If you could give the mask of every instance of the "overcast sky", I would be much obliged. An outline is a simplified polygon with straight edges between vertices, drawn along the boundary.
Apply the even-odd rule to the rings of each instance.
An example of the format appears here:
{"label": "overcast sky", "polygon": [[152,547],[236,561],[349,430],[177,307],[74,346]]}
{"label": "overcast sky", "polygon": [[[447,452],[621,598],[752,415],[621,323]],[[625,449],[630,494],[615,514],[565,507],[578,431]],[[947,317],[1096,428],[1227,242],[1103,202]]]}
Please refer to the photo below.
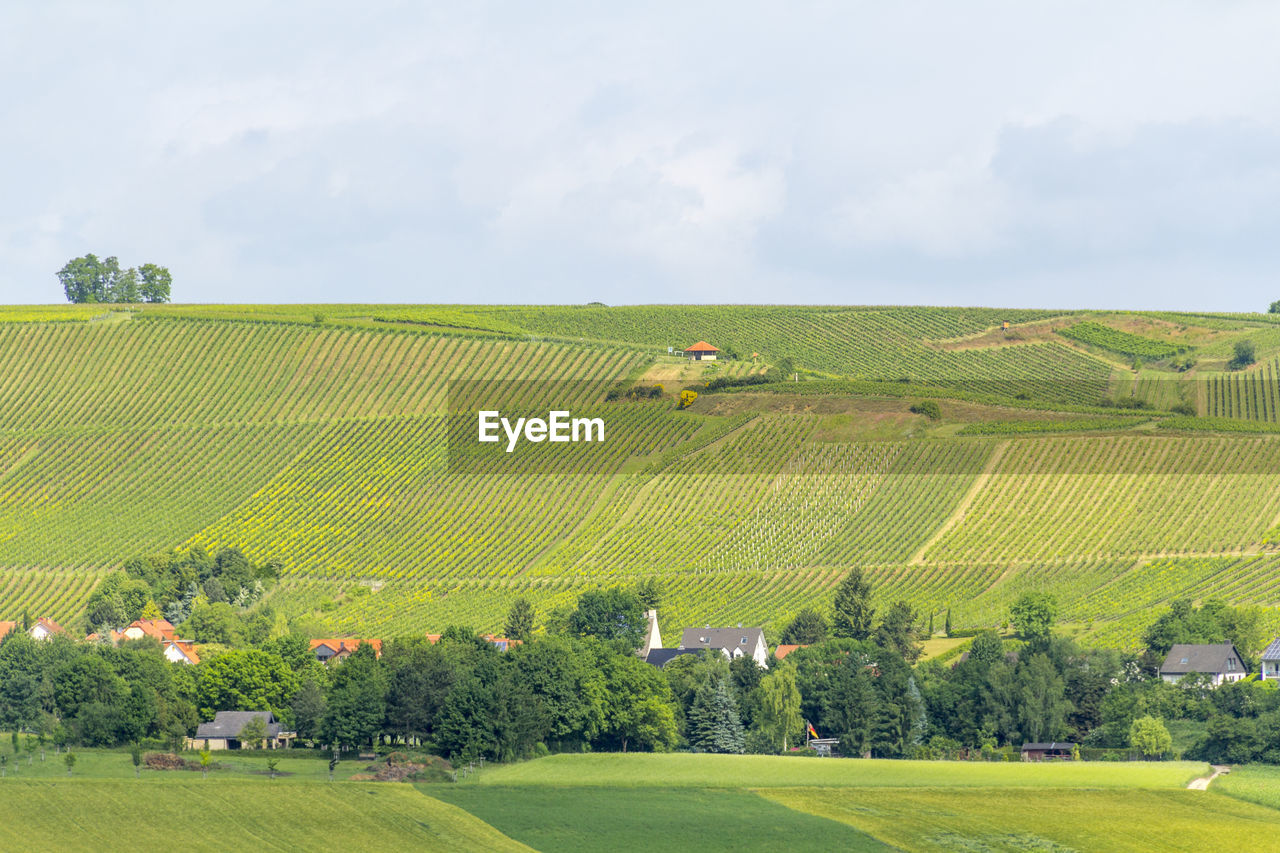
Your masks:
{"label": "overcast sky", "polygon": [[110,3],[6,3],[0,14],[0,302],[61,302],[56,270],[85,252],[169,266],[179,302],[723,302],[896,303],[1261,310],[1280,295],[1280,5],[1270,2],[1081,2],[583,3]]}

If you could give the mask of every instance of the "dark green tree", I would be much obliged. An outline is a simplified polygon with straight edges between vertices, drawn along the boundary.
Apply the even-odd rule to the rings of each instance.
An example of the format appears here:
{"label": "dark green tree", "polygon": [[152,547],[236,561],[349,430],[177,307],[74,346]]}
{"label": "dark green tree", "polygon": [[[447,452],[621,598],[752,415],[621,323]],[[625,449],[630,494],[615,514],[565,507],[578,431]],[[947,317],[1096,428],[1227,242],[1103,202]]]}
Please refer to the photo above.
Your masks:
{"label": "dark green tree", "polygon": [[1227,366],[1231,369],[1241,369],[1256,362],[1256,351],[1255,344],[1249,340],[1242,340],[1235,343],[1233,349],[1233,357]]}
{"label": "dark green tree", "polygon": [[149,303],[165,303],[170,301],[172,278],[168,268],[148,263],[141,265],[138,269],[138,290],[142,301]]}
{"label": "dark green tree", "polygon": [[780,642],[784,644],[792,644],[807,645],[824,642],[827,638],[829,630],[826,618],[819,612],[811,608],[806,608],[798,612],[782,633]]}
{"label": "dark green tree", "polygon": [[1010,607],[1010,615],[1021,637],[1034,646],[1045,646],[1048,642],[1057,612],[1056,599],[1051,594],[1042,592],[1026,592]]}
{"label": "dark green tree", "polygon": [[858,640],[868,639],[872,633],[875,609],[871,604],[871,586],[865,579],[861,567],[853,567],[842,581],[835,594],[833,605],[832,632],[833,636]]}
{"label": "dark green tree", "polygon": [[689,715],[688,724],[690,745],[697,750],[715,753],[742,754],[745,744],[743,727],[739,717],[737,705],[727,679],[718,678],[700,686],[695,696]]}
{"label": "dark green tree", "polygon": [[505,636],[510,639],[523,641],[531,638],[534,627],[534,611],[532,606],[526,598],[520,597],[515,600],[509,610],[504,628]]}
{"label": "dark green tree", "polygon": [[606,640],[619,639],[631,648],[638,647],[642,639],[647,625],[642,604],[634,592],[619,587],[605,590],[593,590],[585,592],[579,597],[577,608],[568,618],[569,633],[583,637],[594,637]]}
{"label": "dark green tree", "polygon": [[918,618],[915,610],[905,602],[897,600],[885,613],[876,631],[875,642],[882,647],[895,651],[909,663],[914,663],[920,656],[922,649],[920,641],[922,629],[918,623]]}
{"label": "dark green tree", "polygon": [[362,645],[337,667],[327,698],[327,709],[321,724],[321,737],[327,743],[351,747],[373,742],[381,730],[386,710],[386,681],[372,646],[366,643]]}
{"label": "dark green tree", "polygon": [[649,576],[642,579],[635,587],[635,593],[645,611],[659,609],[663,595],[663,584],[657,577]]}
{"label": "dark green tree", "polygon": [[294,696],[291,705],[295,730],[300,738],[312,740],[318,737],[321,723],[328,708],[322,689],[314,678],[307,678]]}

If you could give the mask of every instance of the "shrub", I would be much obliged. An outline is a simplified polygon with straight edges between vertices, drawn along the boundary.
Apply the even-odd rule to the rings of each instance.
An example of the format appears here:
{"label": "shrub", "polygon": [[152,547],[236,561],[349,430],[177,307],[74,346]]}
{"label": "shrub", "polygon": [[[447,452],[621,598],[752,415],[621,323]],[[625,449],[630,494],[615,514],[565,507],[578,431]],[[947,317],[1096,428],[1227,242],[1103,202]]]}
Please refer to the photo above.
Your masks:
{"label": "shrub", "polygon": [[909,408],[912,413],[923,415],[932,420],[939,420],[941,417],[941,412],[937,402],[930,400],[925,400],[914,404]]}

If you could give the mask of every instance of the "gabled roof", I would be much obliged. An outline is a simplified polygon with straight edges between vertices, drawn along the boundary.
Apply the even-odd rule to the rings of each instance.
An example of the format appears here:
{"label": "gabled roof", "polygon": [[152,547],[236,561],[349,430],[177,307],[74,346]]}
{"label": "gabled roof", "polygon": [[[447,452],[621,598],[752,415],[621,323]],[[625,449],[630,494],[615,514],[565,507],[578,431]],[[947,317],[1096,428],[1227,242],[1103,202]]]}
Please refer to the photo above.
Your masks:
{"label": "gabled roof", "polygon": [[43,627],[49,634],[58,633],[66,634],[65,629],[52,619],[46,618],[39,618],[32,627],[32,631],[37,627]]}
{"label": "gabled roof", "polygon": [[[1232,642],[1218,644],[1174,644],[1160,669],[1161,674],[1176,675],[1194,673],[1217,674],[1228,672],[1246,672],[1243,663]],[[1234,658],[1236,666],[1230,670],[1226,667],[1228,660]]]}
{"label": "gabled roof", "polygon": [[0,621],[0,639],[2,639],[17,626],[17,623],[13,621]]}
{"label": "gabled roof", "polygon": [[313,652],[323,646],[328,648],[333,655],[349,654],[359,648],[362,643],[367,643],[374,648],[375,656],[380,657],[382,652],[382,639],[334,638],[330,639],[310,639],[310,647]]}
{"label": "gabled roof", "polygon": [[684,352],[719,352],[720,350],[705,341],[700,341],[691,346],[685,348]]}
{"label": "gabled roof", "polygon": [[125,628],[121,635],[127,636],[131,629],[136,629],[146,636],[153,637],[162,642],[173,639],[175,628],[168,620],[162,618],[155,620],[136,620]]}
{"label": "gabled roof", "polygon": [[1076,744],[1068,742],[1030,742],[1022,744],[1021,751],[1035,750],[1052,751],[1064,750],[1067,751],[1074,749]]}
{"label": "gabled roof", "polygon": [[[1261,659],[1269,661],[1273,661],[1280,660],[1280,639],[1276,639],[1268,645],[1261,655]],[[3,636],[3,623],[0,623],[0,637]]]}
{"label": "gabled roof", "polygon": [[171,647],[175,649],[192,664],[199,664],[200,658],[191,642],[182,640],[169,640],[164,645],[164,649],[166,654]]}
{"label": "gabled roof", "polygon": [[783,660],[786,656],[800,648],[806,648],[808,644],[780,644],[775,651],[775,659],[779,660]]}
{"label": "gabled roof", "polygon": [[245,725],[255,718],[263,718],[266,725],[266,737],[271,738],[278,736],[282,729],[270,711],[218,711],[213,721],[202,723],[198,726],[195,738],[238,738]]}
{"label": "gabled roof", "polygon": [[717,628],[706,627],[702,628],[684,628],[680,648],[709,648],[733,650],[741,649],[745,652],[753,651],[759,643],[763,643],[763,632],[761,627],[747,628]]}

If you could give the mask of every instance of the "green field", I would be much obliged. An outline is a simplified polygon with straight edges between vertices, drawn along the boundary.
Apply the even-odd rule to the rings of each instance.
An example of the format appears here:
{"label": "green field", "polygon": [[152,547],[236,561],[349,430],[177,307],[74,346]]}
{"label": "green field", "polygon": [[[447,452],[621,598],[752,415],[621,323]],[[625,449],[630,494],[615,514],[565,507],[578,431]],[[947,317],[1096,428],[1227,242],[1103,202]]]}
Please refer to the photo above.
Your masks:
{"label": "green field", "polygon": [[221,851],[243,849],[288,851],[352,849],[385,851],[416,850],[442,851],[514,851],[529,850],[461,809],[422,795],[408,786],[345,783],[264,787],[270,782],[202,781],[198,778],[191,781],[70,779],[55,782],[6,780],[0,786],[0,806],[6,818],[0,822],[0,849],[19,849],[37,838],[42,845],[62,851],[92,851],[117,848],[122,842],[168,849]]}
{"label": "green field", "polygon": [[[742,800],[751,795],[804,816],[846,826],[893,849],[929,851],[972,850],[1136,851],[1201,849],[1208,844],[1226,851],[1258,850],[1258,840],[1280,829],[1280,812],[1246,801],[1251,797],[1185,790],[1189,779],[1209,773],[1208,766],[1194,763],[1072,763],[1052,764],[832,760],[754,756],[664,755],[555,756],[517,765],[491,768],[438,794],[508,834],[537,848],[579,850],[644,849],[645,828],[654,826],[655,815],[673,814],[673,827],[695,826],[692,837],[663,828],[663,845],[679,851],[714,843],[715,815],[739,804],[727,826],[729,844],[706,849],[777,849],[768,832],[754,823],[771,812]],[[789,849],[867,849],[865,840],[845,840],[829,825],[777,817],[774,826],[805,834],[781,845]],[[755,842],[737,841],[736,827],[751,826]],[[608,840],[590,834],[597,821],[608,828]]]}
{"label": "green field", "polygon": [[[197,850],[232,849],[300,850],[365,849],[602,851],[703,850],[1115,851],[1220,849],[1224,851],[1255,850],[1280,827],[1274,768],[1243,767],[1214,782],[1210,792],[1186,790],[1188,780],[1209,773],[1208,766],[1192,762],[1052,763],[923,762],[678,754],[598,754],[553,756],[513,765],[488,765],[459,783],[416,784],[349,780],[367,761],[342,761],[333,782],[328,781],[326,760],[279,754],[279,778],[270,778],[264,753],[214,754],[218,766],[203,779],[199,770],[135,772],[127,751],[79,750],[72,776],[51,749],[42,763],[38,752],[19,756],[0,781],[0,848],[13,849],[32,837],[57,850],[97,850],[117,845],[120,838]],[[175,830],[174,814],[188,818]]]}
{"label": "green field", "polygon": [[908,787],[1002,787],[1183,788],[1191,779],[1208,774],[1209,766],[1196,762],[1058,763],[944,762],[889,760],[835,760],[807,759],[785,756],[669,754],[600,754],[579,756],[557,755],[531,762],[493,767],[478,775],[472,784],[513,787],[525,784],[544,785],[627,787],[725,787],[777,788],[784,787],[895,788]]}
{"label": "green field", "polygon": [[[1064,614],[1102,644],[1131,645],[1145,615],[1174,597],[1223,595],[1234,603],[1280,604],[1271,564],[1280,526],[1280,486],[1267,461],[1280,458],[1280,435],[1242,431],[1273,423],[1279,329],[1265,317],[884,307],[181,306],[20,306],[0,309],[0,617],[47,615],[76,627],[95,582],[126,559],[179,547],[240,547],[256,562],[279,561],[284,573],[268,600],[287,615],[332,633],[418,634],[458,623],[495,631],[511,601],[524,595],[544,614],[589,588],[657,576],[667,589],[660,616],[665,632],[704,622],[761,623],[774,632],[802,606],[824,606],[848,566],[864,566],[882,603],[904,598],[925,615],[951,610],[957,628],[999,624],[1011,600],[1030,588],[1055,592]],[[458,412],[495,401],[518,407],[562,405],[603,415],[623,438],[566,463],[545,443],[496,458],[460,456],[447,439]],[[679,388],[760,372],[789,359],[794,380],[702,395],[689,411],[676,411],[671,399]],[[696,366],[665,354],[698,339],[709,339],[738,358]],[[1248,338],[1258,346],[1259,364],[1246,372],[1223,372],[1234,341]],[[607,391],[662,384],[659,400],[606,402]],[[1173,372],[1160,358],[1174,350],[1200,359],[1190,373]],[[1189,399],[1206,418],[1171,417],[1165,408]],[[940,402],[939,420],[909,411],[921,396]],[[1147,410],[1098,408],[1128,398],[1146,401]],[[1123,359],[1140,350],[1147,363],[1132,371]]]}

